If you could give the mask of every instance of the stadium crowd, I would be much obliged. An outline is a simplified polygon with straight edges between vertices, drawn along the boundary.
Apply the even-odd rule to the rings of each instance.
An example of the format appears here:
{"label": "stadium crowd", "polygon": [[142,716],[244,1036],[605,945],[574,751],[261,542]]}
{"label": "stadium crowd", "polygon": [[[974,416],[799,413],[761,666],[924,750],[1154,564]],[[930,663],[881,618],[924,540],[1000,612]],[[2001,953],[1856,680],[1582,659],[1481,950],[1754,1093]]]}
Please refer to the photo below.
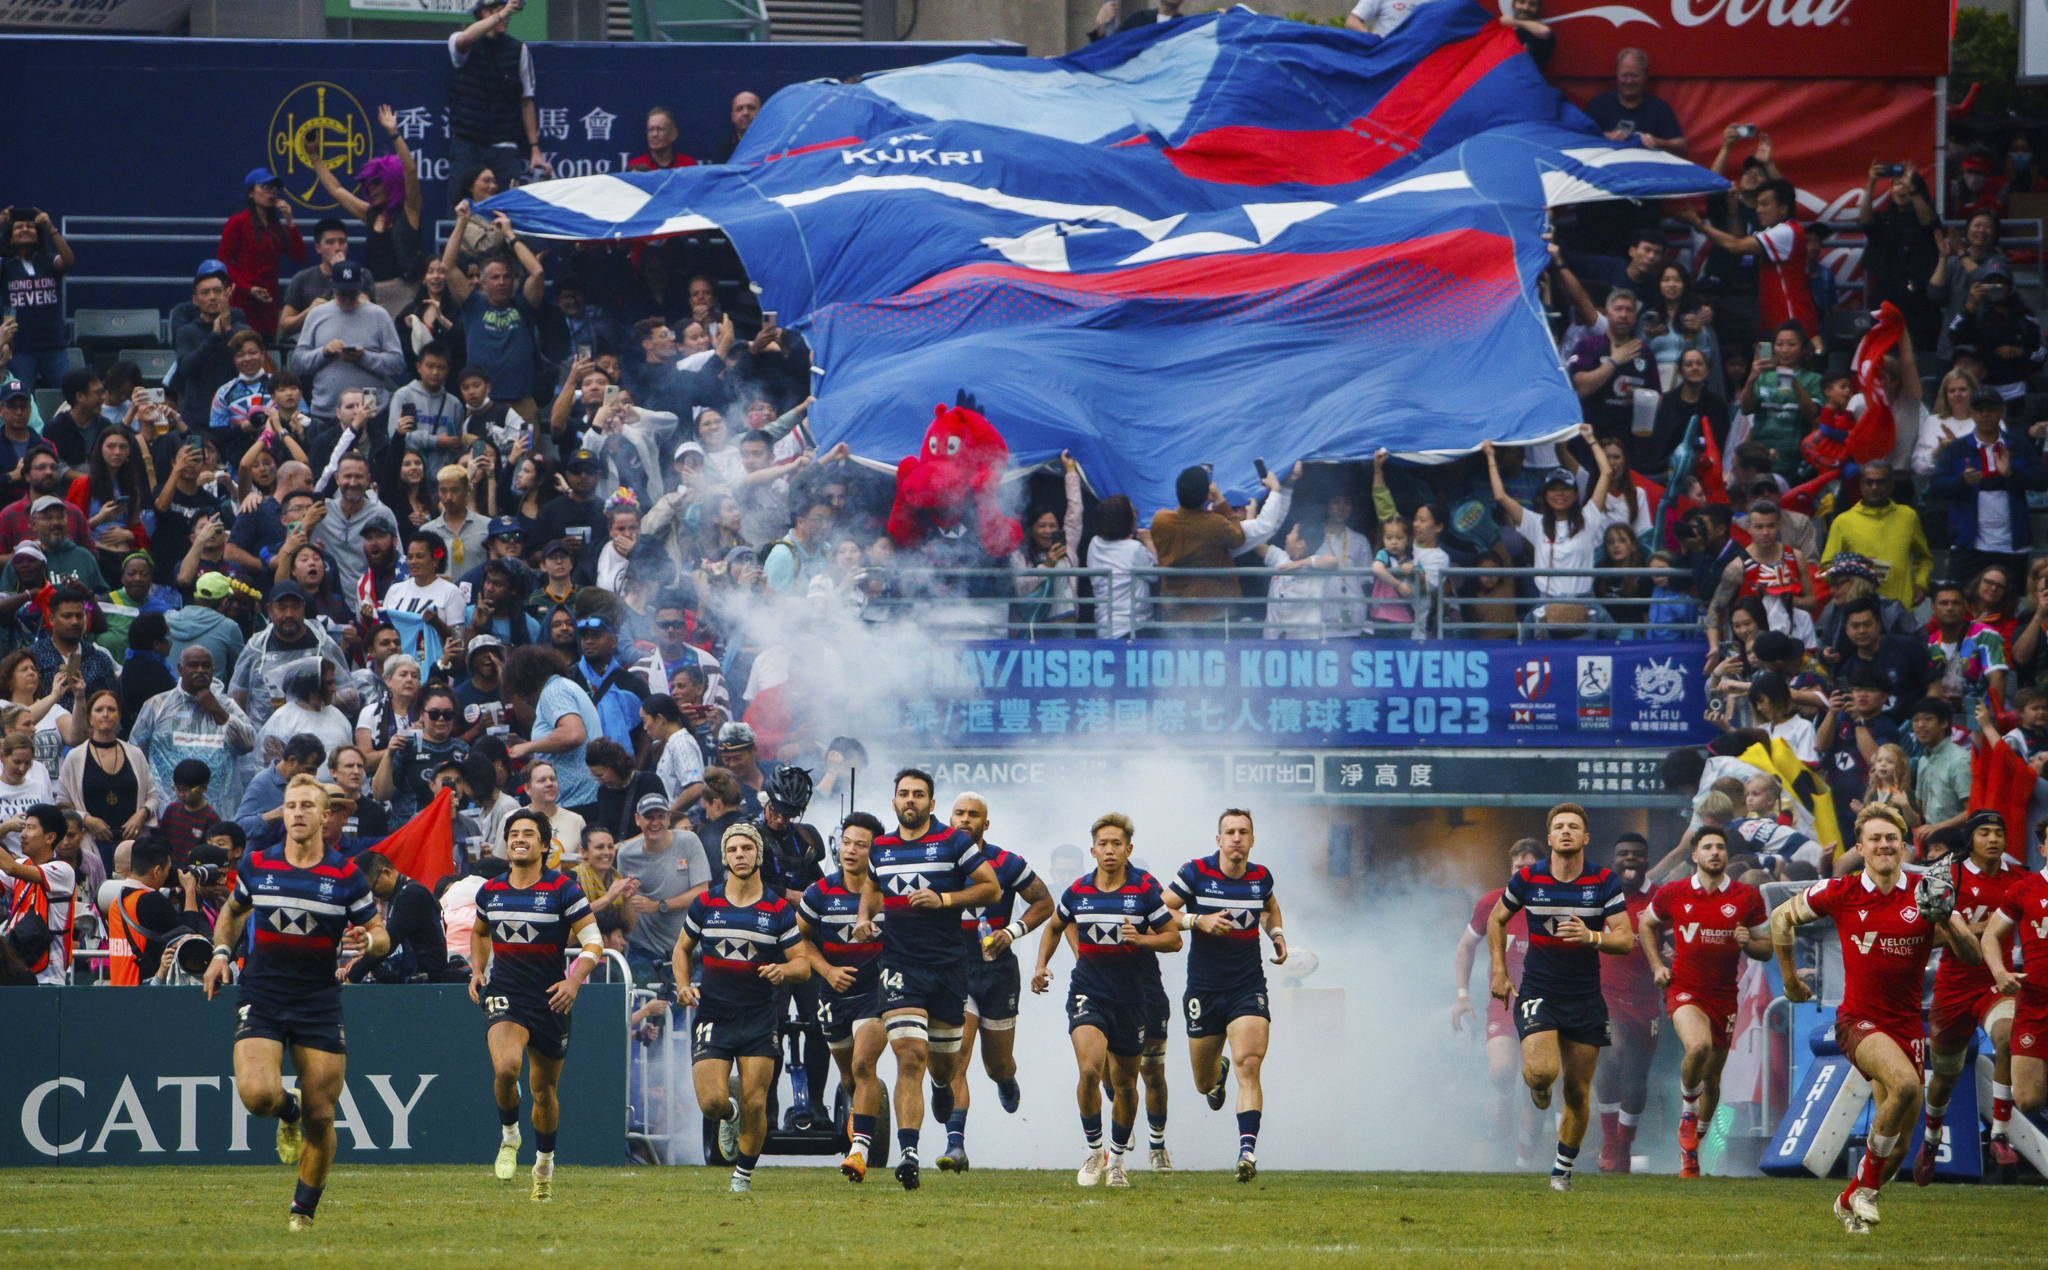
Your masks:
{"label": "stadium crowd", "polygon": [[[101,884],[170,888],[131,928],[156,932],[218,904],[226,867],[275,836],[284,783],[306,771],[335,786],[335,845],[362,852],[452,787],[465,873],[489,869],[505,815],[541,806],[620,942],[664,965],[650,852],[702,853],[704,827],[763,814],[762,790],[785,764],[829,790],[859,749],[827,704],[781,688],[831,660],[834,623],[921,622],[938,599],[977,598],[982,627],[1123,637],[1240,631],[1279,637],[1422,637],[1441,610],[1478,638],[1706,635],[1711,718],[1735,737],[1779,737],[1850,806],[1888,800],[1937,838],[1963,823],[1970,734],[1987,726],[2038,771],[2048,760],[2048,565],[2033,550],[2033,508],[2048,490],[2042,335],[1998,237],[2002,192],[2032,188],[2027,138],[1967,153],[1943,224],[1914,165],[1873,163],[1862,215],[1867,280],[1853,309],[1816,249],[1839,226],[1801,225],[1768,137],[1731,125],[1713,166],[1735,182],[1701,209],[1604,204],[1561,210],[1542,290],[1585,417],[1579,437],[1422,466],[1387,456],[1276,472],[1241,506],[1193,467],[1146,526],[1127,497],[1097,498],[1073,462],[1044,464],[1015,486],[1024,540],[1009,556],[904,551],[888,532],[893,472],[816,445],[806,424],[811,364],[804,338],[756,306],[737,257],[718,235],[540,247],[474,205],[545,165],[521,156],[521,110],[534,100],[530,58],[491,5],[452,40],[456,131],[471,161],[453,183],[454,231],[437,247],[398,123],[380,111],[391,154],[364,165],[353,189],[321,173],[342,212],[302,232],[277,177],[260,167],[169,323],[176,365],[160,388],[131,360],[73,367],[56,282],[78,259],[46,210],[0,212],[10,315],[0,330],[0,661],[0,822],[51,805],[65,823],[7,834],[7,846],[64,863],[43,977],[121,921]],[[1613,139],[1675,147],[1685,130],[1633,50],[1588,111]],[[1879,303],[1900,312],[1898,339],[1872,384],[1851,374],[1851,356]],[[638,169],[681,165],[674,111],[655,106]],[[1890,449],[1855,463],[1843,447],[1879,399],[1894,421]],[[116,935],[116,981],[155,975],[163,943]],[[1508,19],[1534,49],[1555,38],[1527,0]],[[947,582],[916,567],[965,565],[1010,576]],[[736,145],[761,102],[742,92],[729,107]],[[1235,567],[1243,575],[1152,579],[1146,569]],[[418,975],[446,963],[412,941]],[[17,866],[13,910],[37,888]],[[1412,6],[1358,6],[1369,23]]]}

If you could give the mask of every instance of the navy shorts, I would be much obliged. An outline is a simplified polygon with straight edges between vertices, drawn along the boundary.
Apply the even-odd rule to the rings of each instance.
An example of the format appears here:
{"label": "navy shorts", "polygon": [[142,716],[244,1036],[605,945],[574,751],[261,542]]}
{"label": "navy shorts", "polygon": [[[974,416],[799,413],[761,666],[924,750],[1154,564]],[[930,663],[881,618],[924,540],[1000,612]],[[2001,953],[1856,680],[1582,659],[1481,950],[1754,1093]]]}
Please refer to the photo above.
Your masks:
{"label": "navy shorts", "polygon": [[1083,1026],[1096,1028],[1105,1036],[1109,1052],[1120,1057],[1138,1057],[1144,1048],[1146,1006],[1106,1001],[1100,998],[1070,991],[1067,1004],[1069,1033]]}
{"label": "navy shorts", "polygon": [[857,976],[853,988],[844,994],[836,993],[821,982],[816,1009],[816,1018],[830,1047],[840,1047],[850,1043],[857,1024],[866,1019],[879,1019],[881,1012],[875,976],[871,967]]}
{"label": "navy shorts", "polygon": [[1266,988],[1262,984],[1252,987],[1184,992],[1182,1012],[1187,1034],[1190,1039],[1225,1035],[1230,1022],[1243,1017],[1270,1018]]}
{"label": "navy shorts", "polygon": [[570,1015],[553,1010],[545,1002],[494,994],[487,990],[483,998],[487,1029],[499,1023],[510,1023],[527,1030],[527,1049],[551,1059],[560,1060],[566,1056],[570,1033]]}
{"label": "navy shorts", "polygon": [[967,1009],[984,1022],[1000,1022],[1013,1020],[1018,1016],[1021,993],[1021,976],[1018,958],[1007,951],[991,961],[983,961],[978,956],[967,963]]}
{"label": "navy shorts", "polygon": [[298,1047],[341,1055],[345,1053],[345,1038],[339,1002],[334,1007],[305,1011],[279,1010],[244,1001],[237,1006],[237,1021],[232,1040],[261,1039],[279,1042],[288,1048]]}
{"label": "navy shorts", "polygon": [[1590,1046],[1607,1047],[1613,1042],[1606,1003],[1597,993],[1589,996],[1558,997],[1517,995],[1509,1007],[1519,1035],[1523,1039],[1544,1032],[1556,1032],[1560,1039]]}
{"label": "navy shorts", "polygon": [[967,994],[967,967],[964,962],[937,966],[911,966],[893,965],[884,960],[879,969],[880,1005],[883,1014],[909,1009],[923,1010],[930,1024],[958,1029],[964,1025],[964,1004]]}
{"label": "navy shorts", "polygon": [[764,1010],[749,1017],[735,1019],[706,1017],[701,1013],[693,1015],[691,1027],[692,1062],[715,1061],[729,1062],[735,1059],[748,1057],[774,1059],[779,1057],[779,1020],[770,1012]]}
{"label": "navy shorts", "polygon": [[1141,1013],[1141,1038],[1146,1045],[1164,1045],[1169,1038],[1173,1009],[1156,969],[1145,980]]}

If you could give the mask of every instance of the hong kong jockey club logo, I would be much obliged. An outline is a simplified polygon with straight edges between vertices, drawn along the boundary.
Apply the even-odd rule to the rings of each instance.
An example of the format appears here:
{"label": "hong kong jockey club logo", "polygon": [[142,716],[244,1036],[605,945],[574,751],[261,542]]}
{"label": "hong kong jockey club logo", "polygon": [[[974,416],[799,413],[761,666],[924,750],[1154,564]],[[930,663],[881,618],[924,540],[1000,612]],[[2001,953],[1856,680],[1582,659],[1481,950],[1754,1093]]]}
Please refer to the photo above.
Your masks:
{"label": "hong kong jockey club logo", "polygon": [[325,209],[337,206],[318,183],[317,170],[320,165],[334,171],[344,186],[354,186],[353,175],[371,158],[372,138],[370,118],[353,96],[340,86],[322,81],[299,86],[280,102],[271,120],[266,148],[267,162],[293,200],[310,209]]}
{"label": "hong kong jockey club logo", "polygon": [[1514,671],[1514,683],[1521,697],[1526,700],[1537,700],[1545,696],[1549,688],[1551,675],[1551,662],[1546,658],[1532,658]]}

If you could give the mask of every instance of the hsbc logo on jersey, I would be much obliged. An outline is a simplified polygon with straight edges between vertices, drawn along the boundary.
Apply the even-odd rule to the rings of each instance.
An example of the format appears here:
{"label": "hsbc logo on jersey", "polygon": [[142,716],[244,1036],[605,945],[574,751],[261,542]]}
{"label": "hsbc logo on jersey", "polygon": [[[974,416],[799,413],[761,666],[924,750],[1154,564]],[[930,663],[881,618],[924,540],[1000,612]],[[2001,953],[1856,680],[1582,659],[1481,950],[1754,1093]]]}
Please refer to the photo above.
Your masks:
{"label": "hsbc logo on jersey", "polygon": [[888,885],[891,893],[900,896],[906,896],[915,891],[927,887],[926,879],[920,874],[911,874],[890,878]]}
{"label": "hsbc logo on jersey", "polygon": [[274,931],[282,934],[296,936],[307,936],[313,934],[316,919],[312,913],[295,913],[281,909],[272,909],[268,923]]}
{"label": "hsbc logo on jersey", "polygon": [[502,922],[497,929],[500,942],[515,944],[525,944],[535,942],[539,933],[533,924],[522,921]]}
{"label": "hsbc logo on jersey", "polygon": [[719,958],[727,960],[749,960],[752,946],[749,942],[741,940],[719,940],[715,946]]}

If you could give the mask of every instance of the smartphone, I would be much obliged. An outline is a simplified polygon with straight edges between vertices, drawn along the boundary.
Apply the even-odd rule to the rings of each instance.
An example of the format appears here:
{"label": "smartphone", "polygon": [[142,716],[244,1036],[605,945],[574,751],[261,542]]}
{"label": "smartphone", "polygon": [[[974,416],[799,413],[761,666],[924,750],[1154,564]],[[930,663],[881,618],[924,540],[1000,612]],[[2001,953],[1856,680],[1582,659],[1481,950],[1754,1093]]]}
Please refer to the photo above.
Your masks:
{"label": "smartphone", "polygon": [[344,354],[360,354],[362,350],[361,346],[345,346],[343,350]]}
{"label": "smartphone", "polygon": [[1904,176],[1905,172],[1904,164],[1899,163],[1881,165],[1879,169],[1881,175],[1890,178],[1899,178]]}
{"label": "smartphone", "polygon": [[145,399],[152,404],[161,405],[165,402],[165,390],[161,387],[145,389]]}
{"label": "smartphone", "polygon": [[117,507],[126,508],[128,501],[127,497],[120,497],[106,500],[102,506],[109,507]]}
{"label": "smartphone", "polygon": [[594,360],[595,354],[594,345],[587,343],[580,343],[575,346],[573,358],[574,361],[587,361]]}
{"label": "smartphone", "polygon": [[409,419],[417,419],[417,405],[412,402],[407,402],[401,407],[400,414],[402,418]]}
{"label": "smartphone", "polygon": [[778,315],[776,311],[764,311],[763,316],[764,327],[773,328],[778,327]]}
{"label": "smartphone", "polygon": [[76,677],[82,674],[82,653],[74,653],[63,662],[63,672],[67,675]]}
{"label": "smartphone", "polygon": [[1631,118],[1618,119],[1616,126],[1617,130],[1623,130],[1633,135],[1636,130],[1636,121]]}
{"label": "smartphone", "polygon": [[470,452],[470,457],[475,458],[482,457],[485,453],[489,442],[484,439],[479,439],[473,443]]}
{"label": "smartphone", "polygon": [[620,387],[616,385],[610,385],[605,388],[601,405],[608,407],[613,405],[620,392]]}
{"label": "smartphone", "polygon": [[196,453],[203,453],[204,447],[204,438],[196,434],[189,436],[186,444],[189,449]]}
{"label": "smartphone", "polygon": [[1255,471],[1262,482],[1269,475],[1267,466],[1262,458],[1254,458],[1254,463]]}
{"label": "smartphone", "polygon": [[1757,134],[1756,125],[1744,124],[1736,126],[1734,134],[1737,139],[1753,139]]}

